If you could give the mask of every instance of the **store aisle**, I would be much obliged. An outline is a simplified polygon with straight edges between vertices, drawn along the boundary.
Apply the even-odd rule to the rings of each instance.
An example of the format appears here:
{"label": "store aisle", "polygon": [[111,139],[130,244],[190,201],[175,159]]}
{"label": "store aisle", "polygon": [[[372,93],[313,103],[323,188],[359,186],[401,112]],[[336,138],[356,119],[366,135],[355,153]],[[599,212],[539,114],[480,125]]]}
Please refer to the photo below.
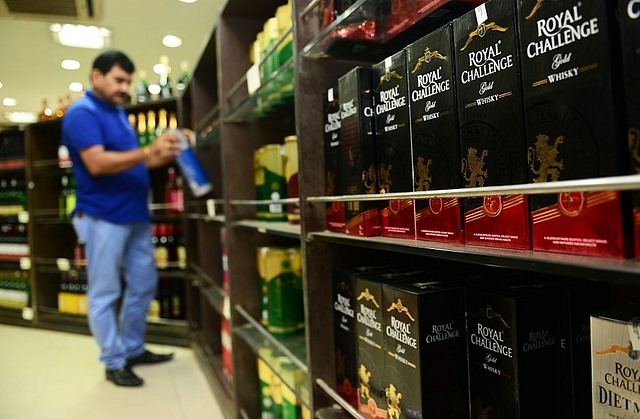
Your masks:
{"label": "store aisle", "polygon": [[144,419],[149,418],[176,419],[223,418],[220,408],[191,349],[149,344],[148,348],[155,352],[175,352],[175,359],[164,364],[135,366],[134,371],[146,381],[142,387],[132,388],[119,387],[106,380],[104,368],[98,361],[98,347],[90,336],[13,326],[0,325],[0,419]]}

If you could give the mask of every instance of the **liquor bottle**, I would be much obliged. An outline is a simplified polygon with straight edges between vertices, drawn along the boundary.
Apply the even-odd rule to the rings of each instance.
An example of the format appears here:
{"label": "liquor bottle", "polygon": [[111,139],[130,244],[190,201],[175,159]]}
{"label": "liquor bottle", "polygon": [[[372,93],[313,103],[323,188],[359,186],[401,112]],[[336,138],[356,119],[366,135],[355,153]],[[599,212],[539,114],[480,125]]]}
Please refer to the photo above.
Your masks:
{"label": "liquor bottle", "polygon": [[177,117],[176,113],[173,111],[172,110],[169,114],[169,129],[177,129],[178,126]]}
{"label": "liquor bottle", "polygon": [[62,188],[59,197],[59,217],[64,220],[69,219],[71,213],[75,207],[76,196],[75,195],[75,183],[74,179],[69,177],[65,175],[61,179]]}
{"label": "liquor bottle", "polygon": [[144,146],[148,145],[147,138],[148,140],[147,133],[146,117],[144,112],[139,112],[137,119],[137,126],[138,142],[140,147],[144,147]]}
{"label": "liquor bottle", "polygon": [[152,110],[147,111],[147,117],[146,124],[147,122],[146,139],[146,144],[150,144],[154,142],[156,138],[156,113]]}
{"label": "liquor bottle", "polygon": [[168,167],[168,178],[165,189],[165,202],[167,205],[167,213],[181,213],[183,210],[183,189],[181,179],[177,174],[173,167]]}
{"label": "liquor bottle", "polygon": [[168,265],[168,252],[166,230],[166,224],[160,223],[157,228],[157,234],[158,240],[156,244],[155,251],[155,258],[156,264],[158,269],[166,269]]}
{"label": "liquor bottle", "polygon": [[146,71],[142,70],[138,72],[139,81],[135,88],[135,97],[137,103],[143,103],[149,101],[149,93],[148,88],[147,75]]}
{"label": "liquor bottle", "polygon": [[166,223],[166,236],[167,240],[166,244],[167,250],[167,264],[169,267],[171,263],[177,262],[177,250],[175,238],[174,233],[174,224],[170,223]]}
{"label": "liquor bottle", "polygon": [[159,289],[160,299],[160,309],[161,307],[160,316],[161,318],[170,319],[171,317],[171,290],[169,280],[169,278],[162,278]]}
{"label": "liquor bottle", "polygon": [[44,121],[51,120],[53,117],[53,112],[50,107],[49,108],[48,102],[45,98],[43,101],[43,105],[40,113],[38,116],[38,120],[40,121]]}
{"label": "liquor bottle", "polygon": [[187,258],[186,247],[184,241],[184,237],[183,235],[182,224],[177,223],[175,227],[175,232],[174,237],[176,244],[176,260],[180,269],[186,269],[187,263]]}
{"label": "liquor bottle", "polygon": [[189,79],[189,67],[188,62],[183,60],[180,64],[181,72],[181,73],[176,84],[176,89],[179,93],[185,90],[187,86]]}
{"label": "liquor bottle", "polygon": [[61,313],[69,313],[68,303],[69,299],[68,297],[69,291],[68,292],[69,279],[69,275],[68,271],[62,271],[60,274],[60,280],[58,298],[58,311]]}
{"label": "liquor bottle", "polygon": [[172,278],[171,283],[171,318],[176,319],[184,319],[185,317],[183,312],[184,302],[184,291],[182,280],[179,278]]}
{"label": "liquor bottle", "polygon": [[62,97],[60,97],[58,103],[58,107],[55,112],[55,117],[57,118],[61,118],[63,117],[65,113],[65,109],[64,102]]}
{"label": "liquor bottle", "polygon": [[169,65],[169,61],[168,56],[164,55],[160,57],[160,63],[163,67],[159,80],[160,92],[160,98],[170,98],[173,93],[172,83],[169,77],[171,69]]}
{"label": "liquor bottle", "polygon": [[86,260],[84,248],[84,242],[82,239],[78,238],[74,247],[74,266],[77,270],[83,268],[86,264]]}
{"label": "liquor bottle", "polygon": [[158,112],[158,122],[155,133],[157,138],[159,136],[167,130],[168,124],[167,114],[167,110],[163,108],[161,108]]}

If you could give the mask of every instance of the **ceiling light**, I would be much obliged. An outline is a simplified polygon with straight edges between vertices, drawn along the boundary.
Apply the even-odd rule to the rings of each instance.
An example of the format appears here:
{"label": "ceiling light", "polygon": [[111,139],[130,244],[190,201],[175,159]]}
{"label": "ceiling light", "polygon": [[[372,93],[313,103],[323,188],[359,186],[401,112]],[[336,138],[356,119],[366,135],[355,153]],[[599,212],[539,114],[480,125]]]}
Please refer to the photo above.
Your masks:
{"label": "ceiling light", "polygon": [[178,47],[182,45],[182,41],[179,37],[172,35],[166,35],[165,37],[164,35],[162,42],[165,46],[170,48],[174,48]]}
{"label": "ceiling light", "polygon": [[4,117],[12,122],[17,123],[32,123],[37,122],[38,119],[36,114],[32,112],[20,111],[15,112],[5,112]]}
{"label": "ceiling light", "polygon": [[110,40],[111,32],[107,29],[101,27],[70,24],[61,24],[57,23],[49,26],[51,32],[55,41],[66,46],[98,49],[102,49],[110,45]]}
{"label": "ceiling light", "polygon": [[153,69],[154,73],[161,75],[163,74],[167,74],[171,72],[171,68],[164,64],[158,63],[153,66]]}
{"label": "ceiling light", "polygon": [[80,68],[80,62],[73,60],[67,59],[62,61],[61,66],[63,69],[70,70],[76,70]]}
{"label": "ceiling light", "polygon": [[1,87],[2,89],[3,85],[0,81],[0,89]]}
{"label": "ceiling light", "polygon": [[6,106],[10,107],[15,106],[17,105],[17,101],[16,99],[7,97],[3,99],[3,105]]}
{"label": "ceiling light", "polygon": [[79,82],[71,82],[68,89],[74,92],[82,92],[84,88],[84,86]]}
{"label": "ceiling light", "polygon": [[191,4],[191,3],[195,3],[197,0],[178,0],[181,2]]}

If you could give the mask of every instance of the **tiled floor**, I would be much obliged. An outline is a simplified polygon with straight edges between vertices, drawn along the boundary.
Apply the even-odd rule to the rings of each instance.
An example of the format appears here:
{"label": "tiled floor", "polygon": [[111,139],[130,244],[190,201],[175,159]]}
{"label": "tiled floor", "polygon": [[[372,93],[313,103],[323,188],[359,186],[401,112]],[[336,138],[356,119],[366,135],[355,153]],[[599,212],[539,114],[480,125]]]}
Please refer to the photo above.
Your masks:
{"label": "tiled floor", "polygon": [[0,419],[147,419],[194,419],[205,418],[220,419],[224,417],[199,365],[192,351],[188,348],[147,345],[150,350],[160,352],[175,352],[175,359],[164,364],[135,366],[135,373],[145,380],[143,387],[129,388],[118,387],[106,380],[104,368],[98,360],[99,353],[97,345],[90,336],[5,325],[0,325]]}

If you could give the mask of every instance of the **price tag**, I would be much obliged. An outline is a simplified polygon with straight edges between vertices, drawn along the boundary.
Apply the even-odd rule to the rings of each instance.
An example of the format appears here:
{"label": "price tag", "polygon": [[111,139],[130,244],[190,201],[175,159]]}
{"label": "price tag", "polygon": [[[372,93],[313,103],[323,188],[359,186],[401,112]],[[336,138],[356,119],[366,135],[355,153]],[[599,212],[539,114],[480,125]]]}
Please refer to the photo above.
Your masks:
{"label": "price tag", "polygon": [[27,224],[29,221],[29,213],[26,211],[22,211],[18,213],[18,221],[23,224]]}
{"label": "price tag", "polygon": [[215,201],[212,199],[207,199],[206,203],[207,213],[209,217],[213,217],[216,216],[216,210]]}
{"label": "price tag", "polygon": [[475,12],[477,23],[478,27],[479,26],[483,23],[488,20],[488,17],[485,4],[481,4],[481,5],[475,8]]}
{"label": "price tag", "polygon": [[630,320],[628,326],[629,331],[630,339],[633,349],[637,351],[640,350],[640,317],[635,317]]}
{"label": "price tag", "polygon": [[31,261],[29,257],[22,257],[19,262],[21,271],[22,270],[30,270],[31,268]]}
{"label": "price tag", "polygon": [[260,70],[258,64],[253,64],[246,74],[247,84],[248,93],[251,95],[260,88]]}
{"label": "price tag", "polygon": [[30,307],[24,307],[22,310],[22,318],[25,320],[29,320],[27,321],[33,320],[34,316],[33,309]]}
{"label": "price tag", "polygon": [[56,261],[57,266],[60,271],[69,271],[70,269],[70,264],[69,259],[65,258],[58,258]]}

